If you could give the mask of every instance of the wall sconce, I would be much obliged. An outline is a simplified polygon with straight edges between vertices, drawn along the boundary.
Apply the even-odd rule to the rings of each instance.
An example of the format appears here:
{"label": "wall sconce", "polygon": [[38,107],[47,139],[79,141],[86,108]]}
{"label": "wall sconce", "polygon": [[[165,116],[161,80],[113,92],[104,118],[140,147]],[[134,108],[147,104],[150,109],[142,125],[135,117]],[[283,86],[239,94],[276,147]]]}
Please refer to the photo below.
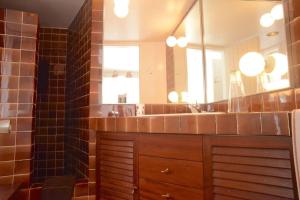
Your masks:
{"label": "wall sconce", "polygon": [[178,103],[179,99],[178,93],[175,91],[173,91],[169,93],[168,96],[169,101],[173,103]]}
{"label": "wall sconce", "polygon": [[124,18],[128,15],[129,9],[129,0],[114,0],[114,12],[116,16],[120,18]]}
{"label": "wall sconce", "polygon": [[271,26],[273,25],[275,21],[270,13],[268,13],[264,14],[260,19],[260,22],[261,26],[266,27],[266,28]]}
{"label": "wall sconce", "polygon": [[283,4],[279,4],[275,6],[274,6],[271,11],[270,13],[267,13],[261,16],[260,21],[261,26],[266,27],[266,28],[272,26],[274,24],[275,20],[280,20],[284,18]]}
{"label": "wall sconce", "polygon": [[267,57],[266,62],[266,66],[265,70],[267,74],[268,73],[274,76],[279,76],[279,77],[288,73],[288,59],[286,55],[281,53],[274,53]]}
{"label": "wall sconce", "polygon": [[242,57],[239,62],[239,68],[240,70],[245,76],[252,77],[256,76],[262,72],[263,72],[266,64],[265,63],[264,57],[260,54],[256,52],[250,52],[248,53],[247,53],[243,56]]}
{"label": "wall sconce", "polygon": [[188,42],[187,38],[185,37],[180,37],[179,39],[175,39],[177,38],[173,36],[169,36],[166,40],[167,45],[170,47],[175,47],[176,45],[176,43],[179,47],[183,48],[187,46]]}
{"label": "wall sconce", "polygon": [[277,4],[279,5],[274,6],[271,11],[271,16],[272,16],[274,20],[280,20],[284,18],[284,14],[283,5],[281,4]]}
{"label": "wall sconce", "polygon": [[176,46],[177,42],[177,41],[176,37],[172,36],[169,36],[166,41],[166,42],[169,47],[173,47]]}
{"label": "wall sconce", "polygon": [[186,47],[188,43],[187,38],[185,37],[180,37],[177,41],[177,45],[182,48]]}

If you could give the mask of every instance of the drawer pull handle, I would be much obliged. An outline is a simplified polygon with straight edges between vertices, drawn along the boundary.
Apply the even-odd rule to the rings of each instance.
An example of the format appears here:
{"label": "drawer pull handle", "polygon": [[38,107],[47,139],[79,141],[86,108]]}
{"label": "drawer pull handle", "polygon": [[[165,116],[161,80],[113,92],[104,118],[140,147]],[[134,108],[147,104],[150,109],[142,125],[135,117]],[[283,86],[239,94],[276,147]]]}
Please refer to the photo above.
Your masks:
{"label": "drawer pull handle", "polygon": [[169,168],[164,169],[166,170],[160,170],[162,171],[160,172],[164,174],[169,173],[170,169],[169,171]]}
{"label": "drawer pull handle", "polygon": [[168,193],[160,196],[166,199],[172,198],[170,197],[172,196]]}

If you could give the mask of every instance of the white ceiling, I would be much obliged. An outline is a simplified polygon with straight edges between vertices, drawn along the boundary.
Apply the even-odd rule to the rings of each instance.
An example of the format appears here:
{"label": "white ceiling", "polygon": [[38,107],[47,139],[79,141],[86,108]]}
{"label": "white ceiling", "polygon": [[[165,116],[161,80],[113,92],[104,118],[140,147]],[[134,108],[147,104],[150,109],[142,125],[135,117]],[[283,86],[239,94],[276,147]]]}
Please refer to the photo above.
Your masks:
{"label": "white ceiling", "polygon": [[183,36],[187,38],[189,44],[196,45],[201,45],[201,20],[200,9],[200,5],[199,1],[198,1],[189,12],[183,21],[177,29],[174,35],[175,35],[176,38],[182,37]]}
{"label": "white ceiling", "polygon": [[283,32],[280,25],[279,27],[277,23],[283,23],[283,21],[276,22],[277,24],[269,28],[262,28],[260,25],[260,17],[264,14],[271,11],[273,6],[280,2],[264,1],[257,1],[235,0],[204,0],[204,20],[205,40],[207,44],[211,45],[222,46],[226,46],[239,41],[244,40],[259,34],[262,32],[275,31]]}
{"label": "white ceiling", "polygon": [[76,15],[83,4],[84,0],[0,0],[0,7],[4,8],[15,9],[24,11],[37,13],[40,17],[40,23],[42,27],[53,27],[68,28],[70,24]]}
{"label": "white ceiling", "polygon": [[129,14],[126,18],[122,19],[116,17],[113,11],[114,3],[113,5],[113,0],[104,0],[104,41],[160,41],[165,40],[174,29],[180,21],[184,16],[195,0],[130,0],[129,9]]}

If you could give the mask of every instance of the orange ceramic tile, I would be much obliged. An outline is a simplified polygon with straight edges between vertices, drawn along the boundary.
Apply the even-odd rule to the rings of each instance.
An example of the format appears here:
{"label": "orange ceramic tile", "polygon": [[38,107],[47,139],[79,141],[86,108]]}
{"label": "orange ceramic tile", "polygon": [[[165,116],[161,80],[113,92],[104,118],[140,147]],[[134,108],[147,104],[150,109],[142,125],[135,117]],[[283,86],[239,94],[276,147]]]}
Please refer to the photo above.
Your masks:
{"label": "orange ceramic tile", "polygon": [[185,116],[180,116],[180,127],[181,133],[192,133],[196,134],[197,132],[197,117],[194,115],[187,116],[189,115]]}
{"label": "orange ceramic tile", "polygon": [[197,127],[198,134],[216,134],[216,115],[212,114],[213,115],[206,115],[202,114],[204,115],[198,115],[197,118],[197,123],[198,129]]}
{"label": "orange ceramic tile", "polygon": [[236,114],[217,114],[216,117],[216,133],[219,134],[229,134],[233,135],[237,134],[237,118]]}
{"label": "orange ceramic tile", "polygon": [[150,118],[148,117],[138,117],[137,122],[138,132],[149,132],[150,130]]}
{"label": "orange ceramic tile", "polygon": [[277,112],[273,113],[263,113],[261,114],[262,120],[262,134],[265,135],[290,135],[289,122],[289,117],[287,112]]}
{"label": "orange ceramic tile", "polygon": [[150,132],[153,133],[163,133],[164,131],[164,117],[162,116],[153,116],[155,117],[150,117]]}
{"label": "orange ceramic tile", "polygon": [[164,128],[164,132],[167,133],[181,133],[180,124],[180,116],[166,116],[165,119]]}
{"label": "orange ceramic tile", "polygon": [[238,134],[243,135],[261,135],[261,115],[258,113],[240,113],[242,114],[237,114],[238,128]]}
{"label": "orange ceramic tile", "polygon": [[138,122],[137,117],[129,117],[126,119],[127,123],[127,132],[137,132],[138,130],[137,122],[137,120]]}

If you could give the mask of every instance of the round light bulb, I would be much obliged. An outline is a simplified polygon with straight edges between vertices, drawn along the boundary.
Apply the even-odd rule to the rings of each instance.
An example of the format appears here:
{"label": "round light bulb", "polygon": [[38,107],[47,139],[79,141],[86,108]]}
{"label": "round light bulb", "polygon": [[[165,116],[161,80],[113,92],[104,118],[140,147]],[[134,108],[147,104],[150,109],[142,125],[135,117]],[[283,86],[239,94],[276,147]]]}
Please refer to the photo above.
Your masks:
{"label": "round light bulb", "polygon": [[180,37],[177,41],[178,46],[182,48],[186,47],[188,43],[187,38],[185,37]]}
{"label": "round light bulb", "polygon": [[121,18],[125,18],[128,14],[129,10],[128,12],[128,7],[119,6],[115,6],[114,8],[114,12],[117,17]]}
{"label": "round light bulb", "polygon": [[250,52],[246,54],[240,59],[239,66],[240,71],[246,76],[247,76],[251,77],[256,76],[262,72],[263,72],[265,66],[265,62],[264,57],[260,54],[256,52]]}
{"label": "round light bulb", "polygon": [[178,101],[179,97],[177,92],[175,91],[173,91],[169,93],[168,96],[169,101],[173,103],[178,103]]}
{"label": "round light bulb", "polygon": [[166,42],[169,47],[173,47],[177,44],[177,40],[176,37],[173,36],[169,36],[166,41]]}
{"label": "round light bulb", "polygon": [[282,76],[283,75],[287,73],[288,73],[288,60],[287,56],[281,53],[273,53],[271,56],[274,60],[275,65],[273,71],[272,70],[271,74],[278,75]]}
{"label": "round light bulb", "polygon": [[272,10],[271,9],[271,14],[272,18],[276,20],[280,20],[284,18],[284,14],[283,5],[281,4],[277,4],[279,5],[274,6]]}
{"label": "round light bulb", "polygon": [[270,13],[268,13],[264,14],[260,19],[260,22],[261,26],[265,27],[269,27],[273,25],[274,23],[274,19]]}

